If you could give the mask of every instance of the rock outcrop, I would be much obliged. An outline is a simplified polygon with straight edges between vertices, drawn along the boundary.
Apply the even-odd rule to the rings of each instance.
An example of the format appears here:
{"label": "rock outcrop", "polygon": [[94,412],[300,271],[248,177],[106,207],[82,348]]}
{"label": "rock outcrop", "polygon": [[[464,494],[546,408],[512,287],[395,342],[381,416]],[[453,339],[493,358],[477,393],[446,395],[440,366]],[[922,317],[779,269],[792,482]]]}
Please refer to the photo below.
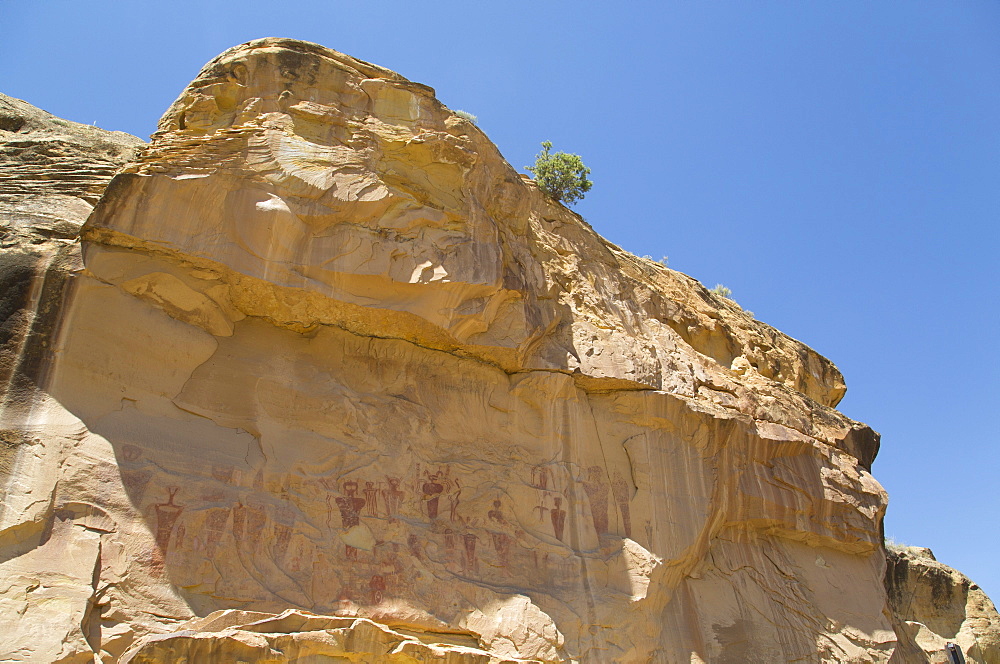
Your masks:
{"label": "rock outcrop", "polygon": [[[136,137],[63,120],[22,101],[0,94],[0,269],[0,385],[6,386],[7,407],[12,398],[32,399],[24,394],[41,367],[43,348],[55,319],[52,305],[58,302],[67,271],[79,265],[78,232],[116,170],[133,158],[144,143]],[[35,335],[28,334],[35,325]]]}
{"label": "rock outcrop", "polygon": [[67,515],[82,507],[71,502],[52,503],[62,464],[72,464],[72,450],[58,436],[50,437],[43,419],[33,424],[35,409],[51,400],[40,388],[53,358],[55,338],[70,274],[82,267],[78,232],[116,170],[133,157],[144,142],[135,137],[62,120],[17,99],[0,94],[0,387],[0,496],[0,633],[0,661],[82,661],[98,642],[84,628],[94,611],[92,582],[99,548],[99,530],[61,530]]}
{"label": "rock outcrop", "polygon": [[962,574],[936,561],[932,552],[924,547],[889,547],[886,585],[896,633],[899,642],[892,663],[917,663],[952,664],[944,647],[950,642],[959,645],[969,661],[1000,664],[1000,616],[992,602],[979,587]]}
{"label": "rock outcrop", "polygon": [[[235,47],[209,63],[164,116],[151,143],[115,176],[75,242],[75,226],[58,239],[62,265],[50,287],[51,255],[30,264],[26,292],[4,310],[12,333],[0,369],[11,376],[2,416],[0,543],[0,621],[19,625],[0,646],[3,659],[15,661],[291,661],[304,656],[348,661],[549,662],[888,662],[898,641],[883,582],[886,560],[879,532],[886,494],[870,473],[879,435],[834,410],[846,387],[834,364],[684,275],[616,248],[513,170],[479,128],[440,105],[429,88],[329,49],[293,40],[266,39]],[[135,141],[119,137],[119,162],[105,155],[78,192],[77,222]]]}

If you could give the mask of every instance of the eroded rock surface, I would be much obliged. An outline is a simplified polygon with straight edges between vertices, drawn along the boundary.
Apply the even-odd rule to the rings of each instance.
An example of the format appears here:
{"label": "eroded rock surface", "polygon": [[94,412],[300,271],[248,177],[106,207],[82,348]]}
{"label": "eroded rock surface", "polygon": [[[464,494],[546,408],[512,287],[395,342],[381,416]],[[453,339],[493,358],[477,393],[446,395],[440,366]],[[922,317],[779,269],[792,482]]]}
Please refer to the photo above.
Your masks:
{"label": "eroded rock surface", "polygon": [[478,128],[441,105],[427,86],[314,44],[269,38],[233,48],[212,61],[166,113],[151,144],[113,180],[81,233],[82,265],[55,301],[59,325],[41,347],[30,398],[5,402],[4,499],[0,516],[0,620],[22,616],[1,657],[15,661],[166,661],[180,656],[289,661],[305,654],[365,661],[375,644],[400,661],[761,662],[886,662],[897,644],[882,583],[886,565],[878,529],[887,497],[870,473],[879,436],[834,410],[846,387],[832,363],[681,274],[618,249],[512,169]]}
{"label": "eroded rock surface", "polygon": [[951,664],[945,649],[946,643],[954,643],[961,647],[968,661],[1000,664],[1000,616],[992,602],[979,587],[962,574],[936,560],[929,549],[916,547],[894,547],[889,549],[886,584],[899,644],[892,662]]}
{"label": "eroded rock surface", "polygon": [[117,168],[134,157],[143,142],[135,137],[62,120],[22,101],[0,94],[0,391],[0,485],[3,489],[0,511],[0,661],[92,661],[93,637],[84,627],[93,613],[93,578],[100,559],[101,522],[93,506],[78,504],[68,497],[57,504],[52,502],[61,464],[71,464],[72,450],[58,434],[51,437],[43,418],[32,425],[35,409],[50,400],[39,388],[51,363],[54,339],[70,273],[82,266],[78,232]]}
{"label": "eroded rock surface", "polygon": [[[135,156],[143,142],[136,137],[63,120],[18,99],[0,94],[0,384],[7,388],[6,400],[33,390],[33,381],[41,367],[42,347],[55,320],[51,302],[58,302],[67,271],[79,266],[78,232],[116,170]],[[0,471],[5,466],[0,454]]]}

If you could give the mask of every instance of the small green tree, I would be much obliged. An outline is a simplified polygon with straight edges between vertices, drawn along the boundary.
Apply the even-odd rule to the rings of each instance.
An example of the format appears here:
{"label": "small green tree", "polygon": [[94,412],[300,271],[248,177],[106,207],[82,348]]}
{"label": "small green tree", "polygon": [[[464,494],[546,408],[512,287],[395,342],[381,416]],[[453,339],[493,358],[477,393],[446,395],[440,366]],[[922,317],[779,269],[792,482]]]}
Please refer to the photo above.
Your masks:
{"label": "small green tree", "polygon": [[552,143],[546,140],[542,144],[543,150],[536,157],[535,164],[524,168],[533,174],[540,189],[555,200],[569,205],[584,197],[585,193],[591,189],[593,182],[586,178],[592,171],[585,166],[578,155],[561,152],[551,153]]}

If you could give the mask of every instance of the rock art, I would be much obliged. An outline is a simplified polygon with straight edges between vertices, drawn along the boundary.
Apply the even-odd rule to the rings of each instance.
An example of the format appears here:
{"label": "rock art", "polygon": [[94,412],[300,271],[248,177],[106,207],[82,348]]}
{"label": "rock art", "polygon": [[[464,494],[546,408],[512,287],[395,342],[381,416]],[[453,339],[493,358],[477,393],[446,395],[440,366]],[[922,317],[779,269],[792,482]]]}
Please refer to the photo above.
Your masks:
{"label": "rock art", "polygon": [[[151,142],[74,127],[80,158],[34,164],[25,157],[0,182],[5,225],[2,261],[19,275],[17,293],[4,300],[0,534],[0,624],[15,625],[0,645],[3,661],[102,662],[216,661],[517,662],[897,662],[897,643],[926,647],[893,594],[916,582],[904,573],[886,589],[886,556],[880,533],[887,495],[871,474],[879,434],[834,410],[847,388],[833,363],[678,272],[620,250],[510,167],[482,131],[441,104],[429,87],[316,44],[271,38],[233,47],[209,63],[164,115]],[[5,156],[59,120],[22,111],[1,116]],[[985,617],[978,643],[998,625]]]}

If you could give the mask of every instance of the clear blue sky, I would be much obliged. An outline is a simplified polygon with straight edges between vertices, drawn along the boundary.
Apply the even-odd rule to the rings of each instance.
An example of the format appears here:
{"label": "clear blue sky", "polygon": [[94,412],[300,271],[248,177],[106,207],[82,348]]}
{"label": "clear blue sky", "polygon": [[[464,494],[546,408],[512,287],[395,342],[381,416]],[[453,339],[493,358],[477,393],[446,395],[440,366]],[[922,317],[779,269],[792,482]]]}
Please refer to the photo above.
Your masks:
{"label": "clear blue sky", "polygon": [[515,168],[531,163],[542,139],[582,156],[593,171],[594,189],[576,208],[607,238],[633,252],[660,258],[709,285],[725,283],[745,309],[831,358],[845,374],[849,390],[840,409],[884,434],[874,473],[891,494],[886,533],[907,543],[928,546],[1000,600],[998,461],[998,214],[1000,210],[1000,2],[990,1],[693,2],[380,2],[39,2],[0,0],[0,90],[69,119],[149,137],[158,118],[205,62],[230,46],[264,36],[286,36],[318,42],[433,86],[448,107],[471,111]]}

